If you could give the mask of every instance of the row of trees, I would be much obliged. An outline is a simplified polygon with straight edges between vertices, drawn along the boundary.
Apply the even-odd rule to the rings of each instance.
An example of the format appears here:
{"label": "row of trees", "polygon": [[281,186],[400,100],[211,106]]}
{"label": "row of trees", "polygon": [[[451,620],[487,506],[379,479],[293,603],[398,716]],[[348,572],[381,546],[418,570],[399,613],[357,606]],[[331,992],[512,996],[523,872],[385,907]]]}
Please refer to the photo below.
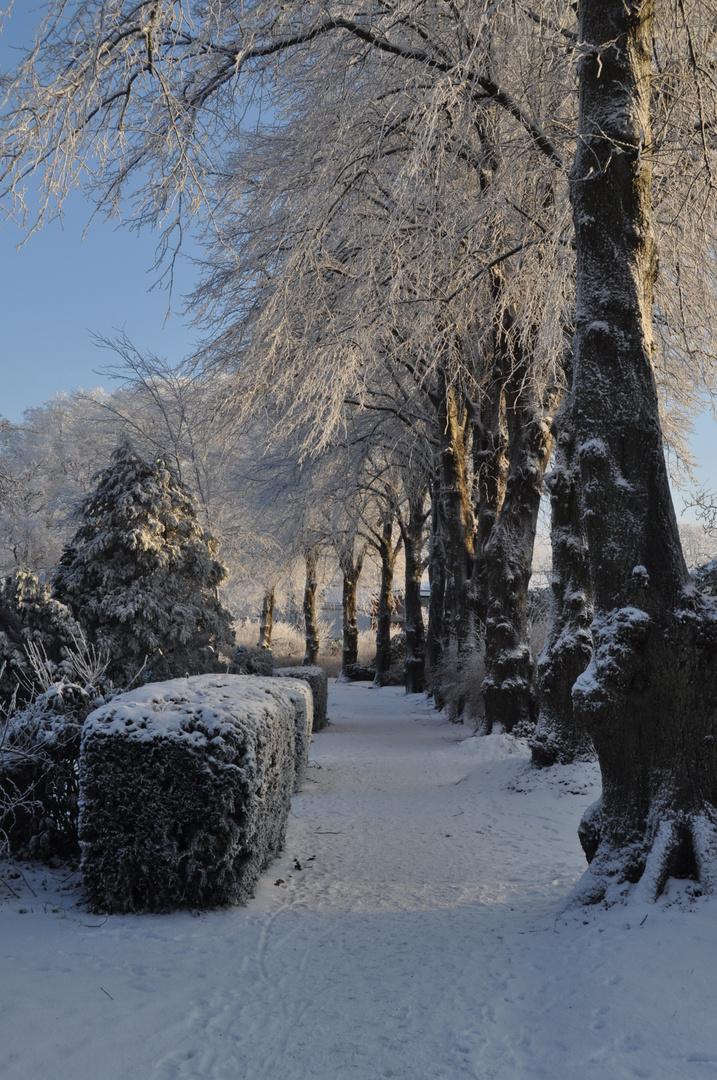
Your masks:
{"label": "row of trees", "polygon": [[[415,586],[420,532],[430,493],[428,662],[438,698],[443,655],[464,666],[484,654],[485,729],[522,725],[534,717],[526,627],[526,599],[539,498],[553,443],[558,446],[550,483],[554,527],[553,624],[537,678],[543,704],[533,742],[537,761],[563,760],[595,744],[603,773],[605,799],[582,829],[592,868],[581,896],[593,900],[640,878],[653,896],[673,869],[690,869],[711,889],[717,873],[717,807],[711,682],[716,641],[711,603],[690,592],[667,483],[663,432],[680,462],[688,416],[713,386],[714,210],[715,7],[709,0],[583,0],[577,5],[470,0],[382,0],[360,11],[342,0],[289,6],[269,0],[201,5],[192,14],[180,3],[51,0],[34,48],[7,82],[0,137],[8,195],[20,211],[26,172],[41,170],[47,212],[78,181],[110,212],[131,194],[138,224],[163,222],[168,250],[186,220],[202,214],[207,254],[192,303],[205,331],[195,370],[220,381],[223,406],[214,414],[272,434],[261,467],[287,476],[287,492],[311,491],[326,473],[342,477],[341,513],[368,489],[383,509],[373,534],[387,583],[399,528]],[[409,668],[420,686],[421,627],[409,617]],[[310,497],[299,510],[307,529],[321,531]],[[345,564],[353,575],[358,557],[348,527]]]}
{"label": "row of trees", "polygon": [[[263,608],[260,645],[270,646],[272,610],[277,599],[285,614],[307,610],[307,662],[314,662],[318,644],[317,587],[339,574],[343,582],[345,625],[344,669],[357,662],[357,595],[362,573],[367,589],[383,594],[380,623],[385,669],[388,665],[391,580],[402,545],[402,526],[413,559],[409,576],[419,626],[422,534],[412,540],[409,506],[383,460],[373,470],[371,461],[354,462],[344,453],[327,455],[319,462],[301,466],[289,446],[278,448],[268,442],[266,426],[256,422],[248,429],[220,415],[217,421],[205,419],[221,409],[221,383],[214,385],[214,409],[209,409],[210,387],[206,380],[179,376],[157,361],[146,361],[125,351],[120,362],[125,384],[116,392],[64,396],[28,413],[20,426],[5,423],[0,441],[0,482],[3,494],[0,510],[0,571],[7,574],[24,567],[45,578],[58,576],[55,570],[95,479],[83,463],[108,461],[118,441],[129,440],[148,463],[160,457],[167,461],[178,481],[195,498],[200,519],[218,539],[229,574],[221,586],[222,597],[238,618]],[[387,557],[380,591],[381,548]],[[393,532],[393,542],[386,547],[383,533]],[[418,519],[419,535],[426,516],[424,511]],[[418,498],[422,507],[425,500],[425,485]],[[359,469],[353,481],[349,469]]]}

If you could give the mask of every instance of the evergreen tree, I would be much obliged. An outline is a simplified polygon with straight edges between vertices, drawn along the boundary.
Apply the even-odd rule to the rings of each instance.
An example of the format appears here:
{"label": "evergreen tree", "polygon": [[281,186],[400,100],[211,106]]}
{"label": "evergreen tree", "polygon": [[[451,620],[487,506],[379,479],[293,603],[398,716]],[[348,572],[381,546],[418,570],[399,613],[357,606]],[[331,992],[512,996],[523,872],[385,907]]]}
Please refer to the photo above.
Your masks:
{"label": "evergreen tree", "polygon": [[112,464],[96,476],[96,487],[76,512],[81,525],[65,549],[54,577],[53,594],[69,606],[91,642],[102,648],[110,658],[109,675],[117,682],[128,682],[143,668],[142,680],[158,680],[217,669],[216,651],[221,645],[232,647],[231,615],[218,599],[217,587],[227,573],[215,557],[218,544],[200,525],[192,499],[163,459],[149,462],[141,458],[126,440],[112,454]]}

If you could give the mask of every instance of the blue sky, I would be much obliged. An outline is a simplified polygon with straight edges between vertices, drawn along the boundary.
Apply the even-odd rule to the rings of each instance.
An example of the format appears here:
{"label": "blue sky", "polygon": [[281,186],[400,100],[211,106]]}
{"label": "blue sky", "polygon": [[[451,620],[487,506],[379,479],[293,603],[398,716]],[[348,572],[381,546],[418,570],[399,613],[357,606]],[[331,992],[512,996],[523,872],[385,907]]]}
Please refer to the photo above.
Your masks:
{"label": "blue sky", "polygon": [[[191,351],[194,335],[188,320],[181,315],[183,295],[193,284],[193,269],[187,260],[178,264],[171,316],[167,317],[169,298],[164,288],[149,291],[157,276],[152,270],[155,259],[156,234],[139,235],[113,222],[94,221],[82,238],[93,208],[77,193],[67,201],[64,226],[57,220],[32,237],[17,251],[25,236],[15,225],[6,223],[0,228],[0,370],[2,374],[0,414],[17,423],[24,409],[43,403],[57,392],[111,385],[100,369],[112,362],[112,355],[97,348],[92,339],[93,332],[110,338],[115,330],[124,330],[139,350],[157,353],[175,364]],[[692,446],[700,463],[699,482],[717,489],[717,426],[710,416],[699,417]],[[0,38],[0,60],[5,67],[11,62],[10,47],[31,42],[37,7],[18,0]],[[676,492],[678,514],[682,508],[683,496]]]}
{"label": "blue sky", "polygon": [[0,396],[0,413],[13,421],[20,420],[23,409],[42,403],[57,392],[110,384],[97,371],[112,361],[112,355],[93,344],[92,332],[111,338],[114,331],[123,329],[141,351],[153,351],[177,363],[191,349],[192,333],[181,314],[182,294],[190,285],[193,277],[188,263],[180,267],[172,301],[174,312],[167,320],[169,297],[164,289],[149,290],[157,275],[152,270],[156,237],[135,235],[125,228],[99,222],[92,225],[83,241],[82,235],[89,216],[88,206],[78,197],[71,200],[63,227],[56,221],[28,239],[24,247],[15,249],[24,236],[16,226],[4,224],[0,231],[0,276],[2,392]]}
{"label": "blue sky", "polygon": [[[149,291],[158,276],[153,270],[157,235],[138,235],[115,222],[94,221],[82,239],[93,209],[78,192],[66,204],[64,225],[57,220],[29,238],[18,252],[25,235],[15,224],[3,222],[0,232],[0,367],[2,374],[0,413],[13,421],[20,421],[23,410],[42,403],[59,391],[108,385],[108,379],[97,372],[112,361],[112,355],[93,344],[92,333],[109,337],[122,328],[141,351],[152,351],[178,363],[191,349],[192,333],[181,313],[184,293],[192,286],[193,274],[186,260],[177,267],[171,315],[167,318],[169,299],[167,292],[159,287]],[[0,36],[0,61],[5,68],[13,62],[13,48],[31,43],[40,5],[26,0],[17,0]]]}

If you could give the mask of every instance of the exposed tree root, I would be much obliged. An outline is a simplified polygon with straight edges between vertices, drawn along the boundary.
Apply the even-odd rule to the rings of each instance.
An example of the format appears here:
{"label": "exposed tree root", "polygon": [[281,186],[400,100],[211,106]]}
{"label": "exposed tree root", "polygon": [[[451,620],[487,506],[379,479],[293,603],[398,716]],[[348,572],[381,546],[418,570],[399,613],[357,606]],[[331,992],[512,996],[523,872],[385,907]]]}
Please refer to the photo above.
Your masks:
{"label": "exposed tree root", "polygon": [[658,899],[670,878],[689,879],[698,883],[702,892],[708,894],[717,893],[717,812],[709,805],[694,813],[675,813],[659,818],[655,812],[643,838],[628,843],[600,838],[601,805],[599,801],[587,810],[578,833],[591,864],[572,892],[561,905],[560,912],[601,902],[612,904],[625,901],[629,893],[634,900],[651,903]]}

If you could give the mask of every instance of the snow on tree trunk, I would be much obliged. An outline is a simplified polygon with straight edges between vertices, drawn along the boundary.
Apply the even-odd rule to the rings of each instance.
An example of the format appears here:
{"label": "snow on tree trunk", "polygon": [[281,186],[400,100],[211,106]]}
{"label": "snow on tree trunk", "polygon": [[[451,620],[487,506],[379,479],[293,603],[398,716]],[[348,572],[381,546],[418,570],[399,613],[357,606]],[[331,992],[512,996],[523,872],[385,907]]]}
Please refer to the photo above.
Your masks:
{"label": "snow on tree trunk", "polygon": [[358,664],[358,641],[359,635],[357,613],[357,593],[359,579],[362,571],[365,554],[365,549],[361,550],[355,560],[352,551],[346,549],[341,552],[339,560],[342,573],[342,658],[341,671],[344,676],[349,667]]}
{"label": "snow on tree trunk", "polygon": [[297,679],[307,683],[312,693],[313,703],[313,731],[319,731],[326,727],[328,723],[327,711],[328,697],[328,681],[326,673],[320,666],[306,667],[304,665],[277,669],[273,673],[274,677]]}
{"label": "snow on tree trunk", "polygon": [[717,614],[713,603],[689,586],[667,479],[652,362],[653,284],[658,268],[651,223],[651,129],[650,124],[652,0],[627,5],[621,0],[580,0],[579,137],[570,183],[579,260],[573,410],[595,605],[592,660],[573,690],[574,708],[592,736],[602,772],[604,797],[583,822],[581,837],[591,865],[573,895],[573,903],[619,898],[634,881],[645,898],[656,898],[669,875],[697,877],[706,891],[717,887],[717,753],[715,703],[717,696]]}
{"label": "snow on tree trunk", "polygon": [[259,639],[257,647],[263,650],[270,649],[273,629],[273,623],[275,600],[275,591],[273,587],[271,590],[264,595],[260,620],[260,628]]}
{"label": "snow on tree trunk", "polygon": [[404,667],[406,693],[422,693],[424,689],[425,667],[425,632],[421,602],[421,584],[423,568],[421,553],[426,515],[424,508],[426,493],[424,489],[409,499],[408,519],[401,526],[405,560],[405,611],[406,657]]}
{"label": "snow on tree trunk", "polygon": [[528,641],[527,604],[528,587],[532,571],[533,549],[544,476],[552,446],[551,422],[558,395],[554,384],[541,389],[528,373],[523,363],[516,368],[506,389],[506,414],[509,437],[508,456],[510,464],[503,503],[486,545],[484,557],[488,573],[488,604],[485,628],[485,677],[481,687],[485,708],[485,728],[488,733],[498,725],[511,732],[518,724],[527,725],[533,720],[532,682],[532,663]]}
{"label": "snow on tree trunk", "polygon": [[311,548],[306,550],[305,555],[306,576],[303,603],[303,610],[305,626],[305,634],[306,650],[302,663],[306,666],[316,666],[320,644],[318,624],[316,614],[316,603],[318,548]]}
{"label": "snow on tree trunk", "polygon": [[204,675],[149,685],[115,698],[92,713],[85,722],[81,744],[79,837],[82,852],[81,867],[86,898],[92,910],[108,912],[165,911],[183,907],[211,907],[247,902],[260,873],[283,847],[295,776],[296,709],[278,681],[231,675]]}
{"label": "snow on tree trunk", "polygon": [[572,687],[589,663],[592,647],[590,627],[593,611],[587,544],[582,519],[580,482],[575,455],[575,441],[571,415],[570,396],[567,392],[556,417],[556,441],[555,464],[546,482],[551,501],[552,589],[550,622],[545,644],[537,663],[538,721],[531,742],[533,762],[539,768],[595,756],[589,734],[574,712],[572,701]]}

